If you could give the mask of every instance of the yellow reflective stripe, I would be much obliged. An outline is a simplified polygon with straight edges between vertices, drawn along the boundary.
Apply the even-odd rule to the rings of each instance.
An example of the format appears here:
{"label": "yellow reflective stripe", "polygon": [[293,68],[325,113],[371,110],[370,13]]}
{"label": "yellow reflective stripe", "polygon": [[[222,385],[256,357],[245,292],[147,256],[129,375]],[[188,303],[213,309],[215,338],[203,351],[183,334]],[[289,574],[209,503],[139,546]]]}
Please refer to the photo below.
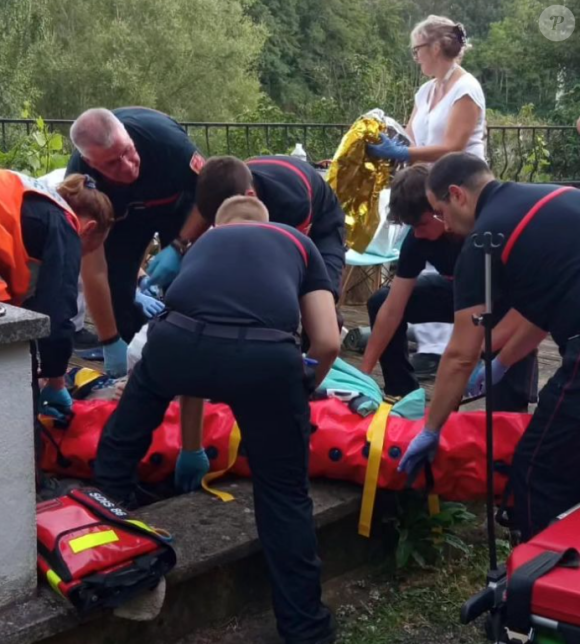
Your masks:
{"label": "yellow reflective stripe", "polygon": [[389,414],[392,408],[392,404],[382,403],[376,413],[371,423],[367,432],[367,438],[370,442],[370,449],[365,478],[359,522],[359,534],[368,537],[370,536],[371,525],[380,467],[382,458],[382,454],[388,419]]}
{"label": "yellow reflective stripe", "polygon": [[238,451],[241,440],[241,434],[237,422],[234,422],[230,436],[227,467],[222,470],[208,473],[202,480],[202,486],[205,491],[219,498],[224,502],[229,502],[234,500],[234,496],[226,492],[221,491],[211,487],[209,484],[213,481],[219,478],[228,472],[234,464],[238,455]]}
{"label": "yellow reflective stripe", "polygon": [[62,583],[62,579],[50,568],[46,573],[47,580],[52,589],[60,595],[64,596],[59,587],[59,584]]}
{"label": "yellow reflective stripe", "polygon": [[80,553],[89,549],[115,542],[119,540],[119,538],[114,530],[109,530],[100,532],[89,534],[77,538],[70,541],[69,544],[74,554]]}
{"label": "yellow reflective stripe", "polygon": [[148,532],[152,533],[157,534],[156,530],[152,528],[143,522],[139,520],[131,519],[126,520],[126,522],[134,525]]}

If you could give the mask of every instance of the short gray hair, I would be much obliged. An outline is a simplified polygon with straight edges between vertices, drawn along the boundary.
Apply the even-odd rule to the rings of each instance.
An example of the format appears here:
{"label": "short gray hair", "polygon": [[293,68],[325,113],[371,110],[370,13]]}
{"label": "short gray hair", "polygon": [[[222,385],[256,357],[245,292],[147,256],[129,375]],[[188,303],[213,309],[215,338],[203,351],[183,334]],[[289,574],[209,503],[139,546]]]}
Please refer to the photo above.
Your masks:
{"label": "short gray hair", "polygon": [[114,144],[116,134],[121,130],[126,131],[121,121],[110,110],[103,108],[92,108],[82,113],[74,122],[70,130],[70,137],[73,144],[81,153],[90,148],[97,148],[108,149]]}

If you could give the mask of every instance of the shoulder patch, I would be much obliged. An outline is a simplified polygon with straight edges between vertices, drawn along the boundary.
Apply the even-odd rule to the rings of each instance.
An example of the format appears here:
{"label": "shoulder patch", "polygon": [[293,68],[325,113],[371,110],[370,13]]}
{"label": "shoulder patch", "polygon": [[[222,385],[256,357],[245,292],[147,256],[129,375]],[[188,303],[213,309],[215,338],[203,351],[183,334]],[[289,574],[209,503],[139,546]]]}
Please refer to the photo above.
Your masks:
{"label": "shoulder patch", "polygon": [[197,150],[192,157],[190,163],[190,168],[195,174],[199,174],[201,170],[204,166],[206,162],[204,158]]}

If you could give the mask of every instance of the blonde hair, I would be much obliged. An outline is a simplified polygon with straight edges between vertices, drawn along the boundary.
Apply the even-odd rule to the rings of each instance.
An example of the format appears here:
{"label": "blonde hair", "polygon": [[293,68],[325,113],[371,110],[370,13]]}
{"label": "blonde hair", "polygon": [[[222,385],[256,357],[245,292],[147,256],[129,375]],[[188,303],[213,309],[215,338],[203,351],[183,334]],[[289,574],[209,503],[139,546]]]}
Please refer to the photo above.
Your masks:
{"label": "blonde hair", "polygon": [[269,214],[267,208],[258,198],[252,196],[238,195],[229,198],[224,201],[219,208],[216,214],[215,221],[216,226],[226,224],[236,220],[255,222],[265,222],[269,221]]}
{"label": "blonde hair", "polygon": [[107,195],[97,189],[93,178],[88,175],[72,174],[65,178],[63,182],[57,186],[57,192],[66,201],[77,216],[96,221],[97,225],[97,232],[105,233],[111,228],[114,222],[114,211],[110,200]]}
{"label": "blonde hair", "polygon": [[465,29],[462,23],[456,23],[448,18],[434,15],[430,15],[424,20],[416,24],[411,33],[411,45],[418,36],[424,37],[430,43],[438,42],[445,57],[451,60],[461,60],[467,50],[471,49],[471,45],[467,44],[467,37]]}

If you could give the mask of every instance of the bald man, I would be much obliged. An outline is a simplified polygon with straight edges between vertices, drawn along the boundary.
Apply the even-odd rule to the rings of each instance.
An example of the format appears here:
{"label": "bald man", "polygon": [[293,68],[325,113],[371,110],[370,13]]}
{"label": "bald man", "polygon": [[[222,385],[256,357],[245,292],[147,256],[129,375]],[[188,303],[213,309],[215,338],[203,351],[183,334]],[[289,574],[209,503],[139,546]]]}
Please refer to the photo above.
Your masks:
{"label": "bald man", "polygon": [[97,187],[112,200],[115,216],[115,224],[104,247],[83,259],[82,273],[87,303],[104,349],[105,367],[112,376],[120,376],[126,373],[126,344],[143,325],[149,305],[137,288],[138,273],[147,249],[156,233],[163,248],[150,267],[150,282],[166,288],[176,275],[190,240],[199,236],[193,214],[198,174],[206,161],[178,123],[163,113],[142,107],[128,107],[110,111],[99,107],[82,113],[71,127],[71,139],[76,149],[68,165],[67,174],[78,172],[91,175],[95,180]]}

